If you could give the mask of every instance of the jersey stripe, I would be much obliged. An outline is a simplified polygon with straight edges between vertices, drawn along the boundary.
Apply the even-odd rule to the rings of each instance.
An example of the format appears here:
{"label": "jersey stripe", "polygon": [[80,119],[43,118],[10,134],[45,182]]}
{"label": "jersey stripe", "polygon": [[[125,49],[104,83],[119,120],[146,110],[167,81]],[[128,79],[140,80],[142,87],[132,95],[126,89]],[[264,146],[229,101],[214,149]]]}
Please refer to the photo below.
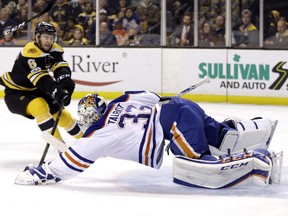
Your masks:
{"label": "jersey stripe", "polygon": [[[157,146],[156,139],[156,129],[155,124],[156,126],[156,121],[157,109],[155,108],[153,108],[152,112],[149,119],[147,121],[147,125],[149,125],[145,131],[140,145],[139,152],[139,163],[141,163],[147,166],[153,167],[157,167],[157,163],[161,160],[155,161],[155,151]],[[153,122],[150,122],[151,118]]]}
{"label": "jersey stripe", "polygon": [[70,165],[65,159],[62,155],[61,153],[60,155],[59,155],[64,164],[71,169],[78,172],[82,172],[85,170],[75,168],[75,167]]}
{"label": "jersey stripe", "polygon": [[186,140],[184,135],[179,131],[177,127],[177,123],[175,121],[173,124],[170,132],[173,134],[173,141],[181,152],[186,156],[190,158],[200,158],[201,155],[195,152],[194,150],[189,144]]}
{"label": "jersey stripe", "polygon": [[40,70],[42,71],[33,72],[29,74],[28,74],[27,78],[32,82],[35,87],[40,78],[45,77],[43,76],[48,76],[50,77],[49,73],[46,71]]}
{"label": "jersey stripe", "polygon": [[60,155],[62,160],[69,168],[78,172],[82,172],[86,169],[90,167],[94,162],[81,156],[77,153],[70,147],[69,147],[67,151],[66,151]]}
{"label": "jersey stripe", "polygon": [[[154,108],[155,112],[154,111],[153,122],[153,146],[151,150],[151,162],[153,168],[154,166],[155,150],[156,148],[156,129],[155,124],[156,126],[156,121],[157,109]],[[157,164],[157,161],[156,162]]]}
{"label": "jersey stripe", "polygon": [[[147,151],[145,147],[147,145],[146,141],[147,143],[147,133],[149,133],[148,130],[149,132],[149,128],[148,126],[144,132],[143,137],[140,144],[139,153],[139,163],[145,164],[145,152]],[[149,126],[150,125],[150,121],[151,115],[147,121],[147,125]],[[143,158],[144,156],[144,161],[143,162]],[[143,154],[144,151],[144,155]]]}
{"label": "jersey stripe", "polygon": [[145,165],[148,166],[149,166],[149,158],[150,144],[152,133],[152,129],[150,128],[148,135],[148,136],[145,152]]}
{"label": "jersey stripe", "polygon": [[63,61],[61,62],[59,62],[53,65],[54,66],[50,69],[53,71],[54,71],[58,68],[63,67],[69,67],[69,64],[67,62]]}
{"label": "jersey stripe", "polygon": [[32,88],[29,88],[18,85],[15,83],[14,83],[9,74],[9,72],[7,72],[2,75],[2,79],[5,85],[6,86],[11,89],[20,90],[28,91],[32,91],[36,89],[36,87]]}
{"label": "jersey stripe", "polygon": [[90,166],[88,166],[84,164],[82,164],[76,160],[71,156],[70,156],[68,152],[66,152],[68,151],[64,152],[65,156],[73,163],[77,165],[78,167],[82,167],[86,169],[89,167]]}

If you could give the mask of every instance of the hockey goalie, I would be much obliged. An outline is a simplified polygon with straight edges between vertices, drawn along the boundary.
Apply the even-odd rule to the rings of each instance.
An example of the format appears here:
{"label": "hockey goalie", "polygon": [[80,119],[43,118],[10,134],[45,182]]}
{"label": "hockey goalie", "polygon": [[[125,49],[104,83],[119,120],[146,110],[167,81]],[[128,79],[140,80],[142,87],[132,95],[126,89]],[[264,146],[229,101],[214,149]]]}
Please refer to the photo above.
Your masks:
{"label": "hockey goalie", "polygon": [[[280,183],[282,152],[276,153],[269,150],[271,140],[278,122],[262,118],[256,118],[248,120],[227,120],[219,122],[207,115],[199,105],[192,101],[176,97],[168,98],[163,98],[153,92],[141,91],[129,91],[107,104],[103,98],[96,94],[89,94],[78,102],[79,123],[85,127],[85,135],[68,148],[62,143],[58,141],[57,148],[63,150],[55,160],[43,164],[37,167],[29,166],[15,178],[15,184],[32,185],[56,183],[73,177],[89,168],[98,158],[107,156],[136,162],[157,169],[161,168],[165,147],[175,155],[173,162],[173,178],[175,183],[187,186],[209,188],[226,188],[245,183],[253,183],[265,187],[272,183]],[[50,138],[49,143],[56,146],[56,141]]]}

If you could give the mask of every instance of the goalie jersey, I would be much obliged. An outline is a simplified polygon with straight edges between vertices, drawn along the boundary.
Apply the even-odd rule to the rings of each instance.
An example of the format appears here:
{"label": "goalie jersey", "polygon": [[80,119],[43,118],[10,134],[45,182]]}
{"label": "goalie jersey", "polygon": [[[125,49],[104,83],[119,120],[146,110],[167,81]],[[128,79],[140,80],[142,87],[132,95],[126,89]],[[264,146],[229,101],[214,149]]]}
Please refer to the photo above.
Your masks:
{"label": "goalie jersey", "polygon": [[29,42],[22,50],[15,61],[12,71],[4,73],[1,77],[1,84],[5,86],[7,90],[8,89],[20,91],[32,91],[37,89],[43,92],[50,92],[54,83],[54,79],[50,76],[49,71],[53,72],[53,75],[56,79],[62,75],[62,69],[65,68],[65,73],[71,73],[69,66],[67,62],[63,60],[63,48],[54,42],[52,47],[49,53],[43,52],[40,48],[36,46],[34,42]]}
{"label": "goalie jersey", "polygon": [[110,102],[106,111],[100,119],[87,129],[83,137],[88,137],[92,139],[96,136],[99,141],[99,136],[102,143],[105,143],[105,148],[101,148],[100,152],[105,149],[103,153],[104,155],[122,159],[132,160],[151,167],[159,168],[161,164],[163,156],[163,150],[164,144],[162,128],[159,121],[159,105],[158,105],[160,97],[156,94],[149,92],[126,91],[125,94]]}

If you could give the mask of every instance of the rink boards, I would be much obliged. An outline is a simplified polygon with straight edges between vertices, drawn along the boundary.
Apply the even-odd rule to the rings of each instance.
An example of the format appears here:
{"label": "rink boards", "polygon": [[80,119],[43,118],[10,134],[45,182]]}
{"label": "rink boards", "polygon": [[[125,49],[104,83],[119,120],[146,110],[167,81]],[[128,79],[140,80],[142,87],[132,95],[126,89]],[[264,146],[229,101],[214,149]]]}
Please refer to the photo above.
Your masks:
{"label": "rink boards", "polygon": [[[271,104],[288,105],[287,95],[288,85],[287,83],[288,71],[286,63],[287,55],[284,50],[251,50],[243,49],[239,50],[233,49],[228,49],[164,48],[123,48],[65,47],[64,57],[68,62],[72,71],[72,76],[76,84],[76,88],[72,98],[80,98],[88,93],[96,92],[109,99],[116,97],[126,90],[148,90],[156,92],[163,95],[174,95],[202,79],[206,75],[210,76],[211,82],[200,87],[192,91],[183,97],[197,101],[210,102],[224,102],[239,103],[262,104]],[[1,47],[0,58],[1,70],[0,74],[10,70],[21,47],[5,48]],[[3,88],[1,85],[0,90],[0,97],[3,97]]]}

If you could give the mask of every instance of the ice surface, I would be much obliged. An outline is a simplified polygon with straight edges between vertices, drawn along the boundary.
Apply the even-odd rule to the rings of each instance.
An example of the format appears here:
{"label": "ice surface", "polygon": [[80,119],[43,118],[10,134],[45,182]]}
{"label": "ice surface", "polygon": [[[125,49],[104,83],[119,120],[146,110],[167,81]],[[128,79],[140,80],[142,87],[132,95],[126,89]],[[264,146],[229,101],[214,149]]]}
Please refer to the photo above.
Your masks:
{"label": "ice surface", "polygon": [[[220,121],[230,117],[246,119],[260,116],[279,120],[270,148],[277,151],[284,150],[282,181],[280,185],[274,184],[265,189],[252,184],[240,186],[229,189],[214,190],[190,188],[178,185],[172,182],[171,167],[172,155],[166,155],[161,170],[155,170],[133,162],[118,160],[111,158],[102,158],[86,171],[77,177],[55,185],[37,186],[20,186],[13,183],[18,172],[22,171],[25,165],[32,163],[38,164],[46,144],[41,138],[41,133],[34,121],[10,113],[2,99],[0,99],[0,126],[1,130],[0,149],[0,215],[31,215],[35,216],[58,215],[75,215],[96,216],[103,215],[116,216],[120,215],[127,216],[142,216],[203,215],[232,215],[251,216],[258,215],[281,216],[288,215],[288,106],[245,105],[218,103],[199,103],[209,115]],[[58,154],[51,146],[46,159],[51,160]],[[77,101],[73,101],[68,108],[76,118],[76,107]],[[72,143],[73,139],[62,131],[62,135],[67,143]]]}

